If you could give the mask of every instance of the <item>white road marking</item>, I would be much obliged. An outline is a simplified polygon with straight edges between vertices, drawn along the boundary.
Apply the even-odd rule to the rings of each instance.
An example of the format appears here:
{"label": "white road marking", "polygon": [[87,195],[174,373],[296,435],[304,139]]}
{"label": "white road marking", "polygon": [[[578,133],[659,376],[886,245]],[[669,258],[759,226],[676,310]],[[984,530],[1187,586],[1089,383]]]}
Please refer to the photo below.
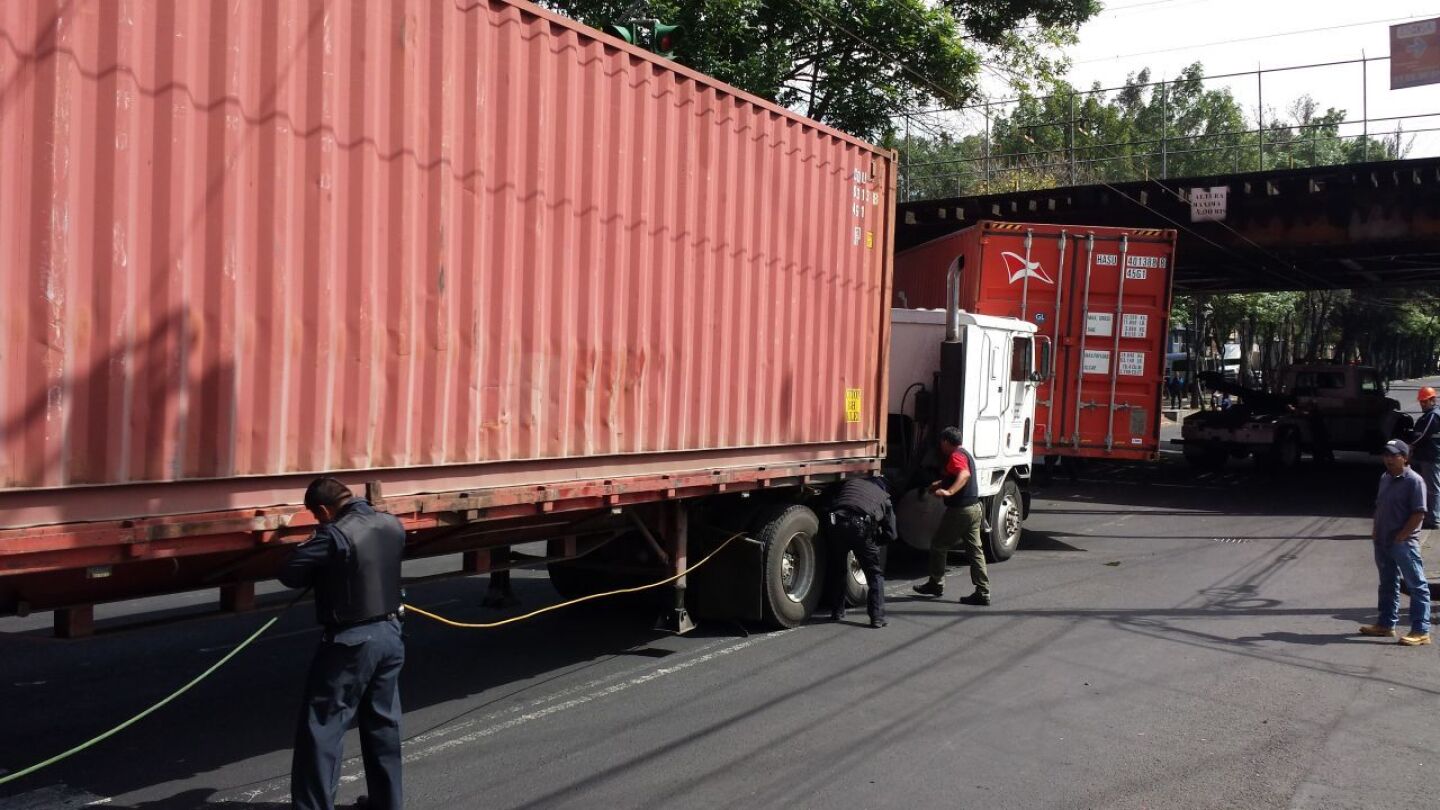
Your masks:
{"label": "white road marking", "polygon": [[[783,630],[749,636],[746,640],[715,650],[721,641],[713,642],[690,652],[700,654],[672,665],[643,671],[643,666],[543,696],[510,708],[420,734],[404,742],[402,762],[412,763],[457,747],[473,744],[477,741],[540,719],[603,699],[618,693],[735,653],[793,631]],[[289,789],[289,781],[287,777],[244,790],[237,795],[239,801],[251,802]],[[346,784],[363,779],[363,764],[358,756],[345,761],[340,782]],[[452,735],[488,722],[492,723],[456,737]]]}

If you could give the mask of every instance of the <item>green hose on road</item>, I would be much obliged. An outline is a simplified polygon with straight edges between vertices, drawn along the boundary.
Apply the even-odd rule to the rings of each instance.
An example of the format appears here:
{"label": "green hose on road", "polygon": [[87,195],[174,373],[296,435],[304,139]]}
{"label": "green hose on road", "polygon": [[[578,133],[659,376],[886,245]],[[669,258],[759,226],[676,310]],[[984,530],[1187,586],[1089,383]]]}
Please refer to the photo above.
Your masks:
{"label": "green hose on road", "polygon": [[50,758],[11,774],[0,776],[0,785],[10,783],[70,757],[95,745],[126,729],[174,700],[208,677],[248,646],[271,627],[308,593],[308,588],[275,616],[270,619],[237,646],[203,672],[163,699],[116,726],[95,737]]}

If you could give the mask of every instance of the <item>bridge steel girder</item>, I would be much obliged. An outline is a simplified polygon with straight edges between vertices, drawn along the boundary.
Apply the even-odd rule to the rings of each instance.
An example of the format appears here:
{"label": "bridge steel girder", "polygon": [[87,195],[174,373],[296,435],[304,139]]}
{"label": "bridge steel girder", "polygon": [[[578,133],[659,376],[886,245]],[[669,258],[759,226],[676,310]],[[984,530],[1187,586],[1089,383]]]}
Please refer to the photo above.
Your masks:
{"label": "bridge steel girder", "polygon": [[[1354,288],[1440,283],[1440,158],[1419,159],[1082,186],[901,203],[897,220],[897,251],[969,226],[982,219],[1064,224],[1179,229],[1175,289],[1187,292],[1222,292]],[[1228,186],[1227,216],[1223,222],[1190,222],[1189,189]]]}

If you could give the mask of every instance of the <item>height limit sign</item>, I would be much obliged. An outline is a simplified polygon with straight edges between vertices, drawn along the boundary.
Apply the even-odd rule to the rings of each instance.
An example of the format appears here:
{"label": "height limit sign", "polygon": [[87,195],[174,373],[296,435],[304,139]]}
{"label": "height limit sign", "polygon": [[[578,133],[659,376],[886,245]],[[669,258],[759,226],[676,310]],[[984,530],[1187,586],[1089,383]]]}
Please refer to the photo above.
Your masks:
{"label": "height limit sign", "polygon": [[1228,186],[1219,186],[1207,188],[1190,188],[1189,196],[1192,222],[1211,221],[1220,221],[1226,218]]}

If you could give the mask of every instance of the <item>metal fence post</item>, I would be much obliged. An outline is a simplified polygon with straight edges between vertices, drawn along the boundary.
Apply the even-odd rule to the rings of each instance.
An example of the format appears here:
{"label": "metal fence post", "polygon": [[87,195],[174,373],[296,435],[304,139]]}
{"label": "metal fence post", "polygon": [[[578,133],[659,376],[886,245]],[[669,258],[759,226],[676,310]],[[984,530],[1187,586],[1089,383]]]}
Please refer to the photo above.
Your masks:
{"label": "metal fence post", "polygon": [[1258,116],[1259,160],[1259,171],[1265,171],[1265,156],[1264,152],[1265,142],[1263,96],[1263,71],[1259,63],[1257,63],[1257,82]]}
{"label": "metal fence post", "polygon": [[911,161],[910,155],[911,141],[911,116],[907,113],[904,117],[905,122],[904,151],[902,155],[901,172],[902,181],[901,188],[901,199],[908,201],[910,188],[910,174],[909,165]]}
{"label": "metal fence post", "polygon": [[1162,160],[1161,173],[1162,179],[1168,179],[1168,96],[1166,83],[1163,79],[1160,85],[1162,98],[1162,123],[1161,156]]}
{"label": "metal fence post", "polygon": [[1069,119],[1070,161],[1070,185],[1075,186],[1078,182],[1077,159],[1076,120],[1076,96],[1073,87],[1069,98],[1070,113]]}
{"label": "metal fence post", "polygon": [[1362,162],[1368,162],[1369,156],[1368,119],[1368,63],[1364,49],[1362,49]]}
{"label": "metal fence post", "polygon": [[991,122],[990,103],[987,99],[984,106],[985,114],[984,160],[984,179],[988,182],[991,178],[991,147],[990,143],[991,139]]}

